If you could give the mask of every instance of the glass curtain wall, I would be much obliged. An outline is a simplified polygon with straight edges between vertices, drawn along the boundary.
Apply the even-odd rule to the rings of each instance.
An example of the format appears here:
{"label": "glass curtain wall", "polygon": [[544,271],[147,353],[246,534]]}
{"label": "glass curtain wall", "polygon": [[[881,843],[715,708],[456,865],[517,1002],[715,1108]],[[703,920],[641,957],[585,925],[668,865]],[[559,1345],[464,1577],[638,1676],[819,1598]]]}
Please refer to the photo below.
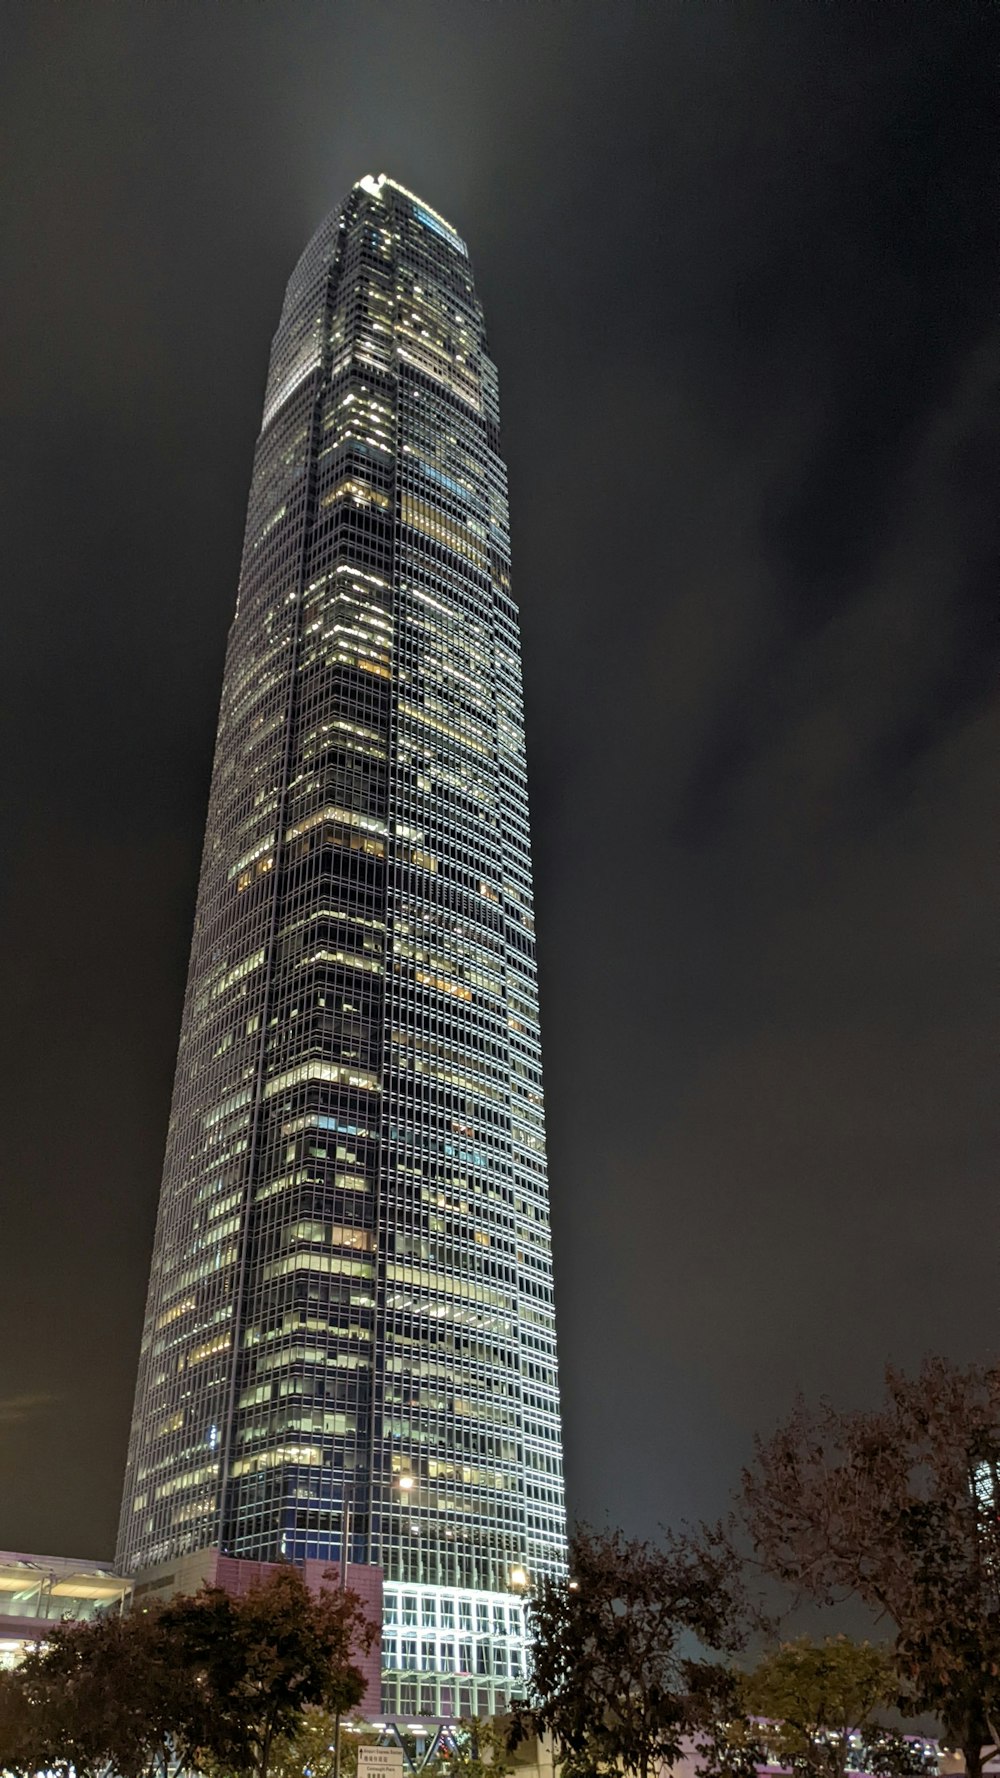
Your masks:
{"label": "glass curtain wall", "polygon": [[386,1574],[385,1709],[446,1715],[502,1707],[520,1677],[524,1631],[513,1581],[561,1566],[565,1543],[518,627],[511,591],[505,468],[499,453],[497,382],[464,242],[429,206],[385,177],[363,179],[314,236],[291,278],[274,344],[252,482],[237,611],[231,631],[117,1555],[127,1572],[217,1543],[232,1556],[339,1559],[379,1563]]}

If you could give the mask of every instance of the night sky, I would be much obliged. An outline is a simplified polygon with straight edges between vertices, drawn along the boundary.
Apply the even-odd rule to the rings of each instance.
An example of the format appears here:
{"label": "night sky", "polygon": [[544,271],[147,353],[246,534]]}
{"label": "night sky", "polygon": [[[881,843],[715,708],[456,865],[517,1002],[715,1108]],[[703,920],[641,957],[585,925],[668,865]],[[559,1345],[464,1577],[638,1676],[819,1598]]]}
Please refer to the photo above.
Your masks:
{"label": "night sky", "polygon": [[996,896],[997,623],[996,10],[989,5],[690,0],[112,4],[3,7],[2,501],[2,1142],[0,1146],[0,1547],[94,1557],[112,1554],[222,672],[269,344],[289,270],[322,216],[363,173],[386,171],[442,211],[469,241],[500,375],[524,647],[557,1287],[571,1510],[639,1532],[724,1509],[755,1429],[769,1429],[801,1389],[854,1405],[873,1397],[886,1359],[997,1357],[1000,1308],[990,927]]}

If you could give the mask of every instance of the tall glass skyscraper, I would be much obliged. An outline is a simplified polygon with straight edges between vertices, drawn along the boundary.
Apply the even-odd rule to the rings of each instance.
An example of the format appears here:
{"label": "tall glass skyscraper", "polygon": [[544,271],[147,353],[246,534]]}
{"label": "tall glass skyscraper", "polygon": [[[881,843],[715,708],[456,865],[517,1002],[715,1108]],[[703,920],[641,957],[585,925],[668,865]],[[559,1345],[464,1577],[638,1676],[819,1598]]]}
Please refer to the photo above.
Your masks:
{"label": "tall glass skyscraper", "polygon": [[499,453],[497,381],[465,245],[445,219],[386,176],[363,178],[314,235],[292,274],[275,338],[254,465],[236,615],[231,630],[117,1550],[126,1572],[215,1546],[232,1556],[339,1559],[380,1564],[385,1574],[384,1709],[441,1714],[503,1706],[522,1669],[521,1608],[511,1583],[563,1563],[564,1517],[517,612],[511,597],[505,467]]}

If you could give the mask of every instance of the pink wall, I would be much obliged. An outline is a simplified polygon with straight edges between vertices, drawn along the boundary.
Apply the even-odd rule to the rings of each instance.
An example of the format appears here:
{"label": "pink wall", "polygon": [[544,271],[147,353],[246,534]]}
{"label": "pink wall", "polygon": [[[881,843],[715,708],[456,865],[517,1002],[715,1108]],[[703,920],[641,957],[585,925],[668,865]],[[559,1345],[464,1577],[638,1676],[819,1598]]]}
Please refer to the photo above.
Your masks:
{"label": "pink wall", "polygon": [[[365,1680],[365,1694],[358,1708],[361,1715],[367,1719],[379,1716],[381,1708],[381,1667],[382,1569],[370,1566],[347,1564],[347,1587],[362,1600],[369,1621],[374,1623],[377,1633],[371,1649],[367,1653],[357,1652],[356,1660]],[[215,1563],[214,1583],[236,1596],[241,1596],[281,1565],[217,1555]],[[325,1588],[336,1591],[339,1585],[339,1564],[307,1559],[299,1567],[311,1592],[318,1593]]]}

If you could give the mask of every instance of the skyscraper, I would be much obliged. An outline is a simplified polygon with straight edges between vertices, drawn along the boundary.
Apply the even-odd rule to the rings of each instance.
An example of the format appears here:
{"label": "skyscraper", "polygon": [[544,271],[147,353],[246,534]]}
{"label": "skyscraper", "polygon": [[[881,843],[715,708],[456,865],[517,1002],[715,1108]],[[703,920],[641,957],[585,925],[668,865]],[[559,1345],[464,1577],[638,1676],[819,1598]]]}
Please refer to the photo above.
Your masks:
{"label": "skyscraper", "polygon": [[497,381],[465,245],[444,218],[386,176],[363,178],[316,232],[291,276],[273,346],[253,473],[237,605],[229,645],[123,1501],[118,1558],[130,1571],[214,1546],[235,1557],[340,1559],[380,1564],[385,1574],[384,1709],[435,1713],[501,1707],[521,1671],[521,1611],[511,1580],[560,1567],[564,1557],[564,1519],[517,613],[510,592],[506,476],[499,450]]}

